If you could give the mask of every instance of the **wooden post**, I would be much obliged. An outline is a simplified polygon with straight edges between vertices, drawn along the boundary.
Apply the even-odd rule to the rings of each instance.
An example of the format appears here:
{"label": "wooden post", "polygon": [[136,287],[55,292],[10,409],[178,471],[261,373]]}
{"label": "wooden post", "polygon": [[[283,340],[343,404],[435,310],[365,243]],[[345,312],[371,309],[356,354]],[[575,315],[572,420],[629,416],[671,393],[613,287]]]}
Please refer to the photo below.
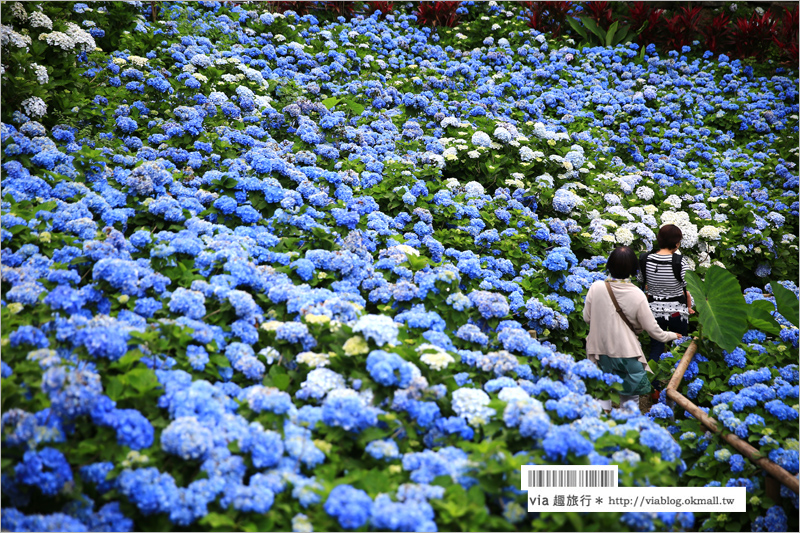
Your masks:
{"label": "wooden post", "polygon": [[679,387],[684,375],[698,348],[695,340],[692,341],[678,365],[666,388],[675,390]]}
{"label": "wooden post", "polygon": [[[765,457],[755,448],[732,433],[718,435],[730,445],[776,480],[790,489],[797,494],[800,490],[798,486],[798,479],[782,468]],[[714,433],[719,434],[716,420],[712,418],[677,391],[668,387],[665,391],[668,398],[697,418],[704,426]]]}
{"label": "wooden post", "polygon": [[768,473],[765,473],[765,491],[767,495],[776,505],[780,504],[781,499],[780,492],[780,484],[777,479],[772,476]]}

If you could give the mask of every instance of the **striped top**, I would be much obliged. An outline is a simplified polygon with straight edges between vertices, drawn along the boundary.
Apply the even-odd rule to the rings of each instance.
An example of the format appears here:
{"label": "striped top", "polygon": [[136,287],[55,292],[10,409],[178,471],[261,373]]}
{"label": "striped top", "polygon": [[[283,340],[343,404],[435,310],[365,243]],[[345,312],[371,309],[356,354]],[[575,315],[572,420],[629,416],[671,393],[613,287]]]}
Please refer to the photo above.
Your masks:
{"label": "striped top", "polygon": [[[689,268],[688,262],[685,257],[681,257],[681,280],[679,283],[675,278],[672,267],[672,256],[653,253],[648,256],[646,264],[647,272],[647,294],[657,299],[669,299],[679,297],[683,295],[686,287],[685,275]],[[643,280],[640,272],[638,278],[640,282]]]}

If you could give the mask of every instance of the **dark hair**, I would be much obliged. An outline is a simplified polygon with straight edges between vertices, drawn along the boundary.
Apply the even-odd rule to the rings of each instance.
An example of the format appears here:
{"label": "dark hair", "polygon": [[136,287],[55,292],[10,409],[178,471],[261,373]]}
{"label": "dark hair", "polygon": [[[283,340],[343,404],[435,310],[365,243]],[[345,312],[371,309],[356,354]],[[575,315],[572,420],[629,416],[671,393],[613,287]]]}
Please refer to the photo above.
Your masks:
{"label": "dark hair", "polygon": [[682,231],[676,226],[672,224],[666,224],[660,228],[656,238],[660,248],[674,249],[682,239]]}
{"label": "dark hair", "polygon": [[635,253],[628,245],[615,248],[611,253],[606,264],[608,270],[612,277],[619,279],[627,278],[635,274],[638,270],[638,261]]}

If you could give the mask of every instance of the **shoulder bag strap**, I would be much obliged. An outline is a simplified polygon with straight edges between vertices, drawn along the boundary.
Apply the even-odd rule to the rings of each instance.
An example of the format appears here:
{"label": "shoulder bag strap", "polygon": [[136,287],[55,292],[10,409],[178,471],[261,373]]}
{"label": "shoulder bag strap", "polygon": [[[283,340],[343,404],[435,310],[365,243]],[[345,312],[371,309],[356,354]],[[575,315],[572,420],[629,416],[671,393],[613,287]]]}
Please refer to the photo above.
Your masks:
{"label": "shoulder bag strap", "polygon": [[614,295],[609,282],[606,280],[605,284],[610,297],[616,310],[616,311],[633,333],[636,334],[635,329],[624,313],[621,309]]}

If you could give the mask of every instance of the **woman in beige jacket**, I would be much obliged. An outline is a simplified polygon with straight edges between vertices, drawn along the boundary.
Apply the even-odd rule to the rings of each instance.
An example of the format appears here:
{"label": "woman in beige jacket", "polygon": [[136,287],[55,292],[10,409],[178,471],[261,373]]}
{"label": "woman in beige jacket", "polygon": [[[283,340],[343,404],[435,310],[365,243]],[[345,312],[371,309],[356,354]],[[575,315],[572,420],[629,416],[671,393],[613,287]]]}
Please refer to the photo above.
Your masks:
{"label": "woman in beige jacket", "polygon": [[[635,253],[631,248],[623,246],[615,249],[609,256],[607,267],[610,276],[604,281],[597,281],[590,287],[585,300],[584,319],[590,326],[587,342],[587,356],[605,372],[612,373],[623,379],[623,389],[620,393],[620,405],[632,399],[638,406],[638,395],[650,392],[650,385],[645,371],[650,371],[637,336],[644,330],[653,338],[661,342],[667,342],[681,338],[681,334],[663,331],[652,314],[646,295],[629,280],[638,271],[638,261]],[[611,399],[599,400],[606,413],[611,411]]]}

